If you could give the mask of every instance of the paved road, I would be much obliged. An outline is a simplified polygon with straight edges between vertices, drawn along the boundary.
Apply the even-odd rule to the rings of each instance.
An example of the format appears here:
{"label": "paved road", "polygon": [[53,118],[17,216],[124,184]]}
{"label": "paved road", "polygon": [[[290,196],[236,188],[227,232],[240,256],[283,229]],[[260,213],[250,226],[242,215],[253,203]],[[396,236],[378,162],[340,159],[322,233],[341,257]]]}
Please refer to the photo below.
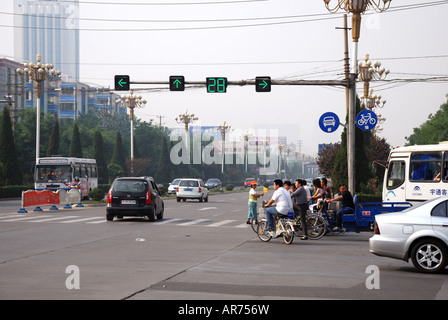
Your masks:
{"label": "paved road", "polygon": [[[106,223],[104,207],[90,207],[18,214],[13,202],[0,204],[0,299],[228,299],[232,300],[279,299],[448,299],[448,271],[439,275],[418,274],[411,265],[401,261],[378,257],[368,253],[368,239],[371,233],[330,235],[316,241],[295,239],[292,245],[285,245],[280,238],[263,244],[245,223],[247,211],[247,193],[241,193],[212,195],[208,203],[166,201],[165,219],[153,223],[135,217]],[[378,266],[377,273],[366,273],[367,266]],[[379,289],[368,289],[365,282],[378,284]],[[79,278],[79,290],[75,287]]]}

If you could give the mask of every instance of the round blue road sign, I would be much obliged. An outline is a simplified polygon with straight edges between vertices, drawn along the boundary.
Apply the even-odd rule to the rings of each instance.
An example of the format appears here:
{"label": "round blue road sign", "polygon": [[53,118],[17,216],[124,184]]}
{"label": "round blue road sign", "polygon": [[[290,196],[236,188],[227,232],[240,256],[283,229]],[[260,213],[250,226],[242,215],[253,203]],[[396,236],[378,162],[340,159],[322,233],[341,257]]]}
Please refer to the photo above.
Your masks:
{"label": "round blue road sign", "polygon": [[322,131],[326,132],[327,133],[331,133],[337,130],[340,124],[339,118],[338,117],[335,113],[331,112],[326,112],[320,117],[319,121],[319,125]]}
{"label": "round blue road sign", "polygon": [[357,116],[356,122],[358,127],[362,130],[365,131],[369,131],[373,129],[376,125],[378,121],[377,116],[373,111],[367,110],[362,110]]}

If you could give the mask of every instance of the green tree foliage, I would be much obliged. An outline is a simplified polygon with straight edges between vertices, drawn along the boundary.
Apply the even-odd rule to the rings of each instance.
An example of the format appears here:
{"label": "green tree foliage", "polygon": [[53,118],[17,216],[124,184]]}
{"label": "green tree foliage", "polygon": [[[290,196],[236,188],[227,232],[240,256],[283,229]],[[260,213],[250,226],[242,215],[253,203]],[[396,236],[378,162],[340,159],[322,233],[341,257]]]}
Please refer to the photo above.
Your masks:
{"label": "green tree foliage", "polygon": [[159,183],[168,183],[172,180],[172,176],[171,163],[170,156],[167,145],[167,142],[164,136],[161,139],[161,149],[160,156],[158,164],[158,167],[155,176],[155,180]]}
{"label": "green tree foliage", "polygon": [[69,157],[75,157],[82,158],[83,156],[79,128],[76,122],[73,127],[72,136],[69,152]]}
{"label": "green tree foliage", "polygon": [[127,169],[122,143],[122,139],[120,131],[117,131],[113,155],[110,163],[113,164],[120,166],[124,173],[128,172],[127,171]]}
{"label": "green tree foliage", "polygon": [[106,161],[104,155],[103,144],[103,140],[102,135],[100,130],[96,130],[94,134],[93,143],[93,158],[96,159],[97,165],[98,175],[98,179],[100,184],[104,184],[108,183],[108,173]]}
{"label": "green tree foliage", "polygon": [[59,153],[59,122],[57,117],[55,117],[55,120],[53,129],[51,134],[49,143],[48,148],[46,154],[47,157],[54,155],[58,155]]}
{"label": "green tree foliage", "polygon": [[430,114],[427,121],[423,123],[420,127],[413,129],[413,133],[408,137],[404,137],[407,141],[406,145],[417,145],[432,144],[436,144],[442,141],[448,141],[448,94],[447,96],[447,102],[441,105],[439,110],[437,111],[435,115]]}
{"label": "green tree foliage", "polygon": [[1,122],[0,133],[0,185],[20,185],[22,182],[22,171],[18,159],[12,128],[11,119],[9,113],[9,108],[5,107],[3,110]]}
{"label": "green tree foliage", "polygon": [[[364,184],[371,178],[372,174],[366,152],[366,148],[370,147],[370,138],[372,134],[369,131],[365,132],[361,130],[355,125],[355,191],[359,191],[362,183]],[[345,128],[341,136],[341,144],[340,149],[335,158],[334,167],[331,176],[333,181],[333,185],[337,187],[338,185],[343,184],[347,185],[348,183],[347,149],[347,132]],[[361,111],[360,101],[357,98],[356,113]],[[346,118],[346,124],[348,121]]]}

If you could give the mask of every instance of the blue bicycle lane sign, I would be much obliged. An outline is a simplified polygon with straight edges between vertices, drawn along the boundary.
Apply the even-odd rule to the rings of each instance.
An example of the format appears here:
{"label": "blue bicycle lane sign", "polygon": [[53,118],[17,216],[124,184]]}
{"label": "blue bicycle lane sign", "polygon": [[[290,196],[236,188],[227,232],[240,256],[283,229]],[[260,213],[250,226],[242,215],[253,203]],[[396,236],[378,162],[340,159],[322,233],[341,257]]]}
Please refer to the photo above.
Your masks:
{"label": "blue bicycle lane sign", "polygon": [[358,114],[356,119],[356,123],[359,128],[364,131],[369,131],[371,130],[377,125],[378,121],[377,116],[373,111],[367,110],[363,110]]}
{"label": "blue bicycle lane sign", "polygon": [[340,122],[339,118],[335,113],[331,112],[326,112],[320,117],[319,121],[319,125],[322,131],[326,132],[327,133],[331,133],[337,130],[340,124]]}

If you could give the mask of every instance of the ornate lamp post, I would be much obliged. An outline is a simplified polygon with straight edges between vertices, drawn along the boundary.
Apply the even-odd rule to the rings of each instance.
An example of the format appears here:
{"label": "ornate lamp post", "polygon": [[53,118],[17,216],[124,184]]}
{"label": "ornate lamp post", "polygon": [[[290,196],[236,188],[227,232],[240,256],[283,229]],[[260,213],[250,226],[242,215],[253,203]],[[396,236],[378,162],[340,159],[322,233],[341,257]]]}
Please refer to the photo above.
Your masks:
{"label": "ornate lamp post", "polygon": [[349,98],[348,119],[347,149],[348,167],[348,188],[354,195],[355,189],[355,164],[355,133],[356,103],[356,89],[357,65],[358,41],[360,36],[361,20],[361,16],[368,8],[372,8],[378,12],[383,12],[389,8],[392,0],[324,0],[324,2],[326,7],[332,14],[342,9],[348,13],[352,13],[352,39],[353,43],[352,64],[352,70],[350,76],[350,90],[352,90]]}
{"label": "ornate lamp post", "polygon": [[35,63],[32,62],[24,64],[24,69],[19,68],[15,71],[21,76],[24,77],[27,81],[31,80],[35,83],[37,102],[36,127],[36,164],[40,154],[40,112],[41,110],[40,101],[42,89],[42,82],[46,80],[51,77],[59,77],[62,72],[54,70],[54,65],[50,63],[45,64],[41,62],[41,55],[37,54],[36,58],[37,62]]}
{"label": "ornate lamp post", "polygon": [[359,71],[359,75],[361,79],[364,83],[364,92],[362,98],[367,99],[369,96],[369,87],[370,81],[375,80],[381,80],[385,79],[390,72],[389,70],[381,67],[381,62],[377,61],[373,63],[369,60],[369,54],[364,54],[364,65],[361,61],[358,63]]}
{"label": "ornate lamp post", "polygon": [[185,127],[185,131],[188,132],[189,126],[189,124],[193,122],[198,120],[199,118],[194,115],[196,114],[189,114],[186,112],[183,114],[179,114],[178,117],[175,118],[176,122],[180,124],[180,123],[184,123]]}
{"label": "ornate lamp post", "polygon": [[[130,153],[131,159],[131,166],[132,166],[132,160],[134,159],[134,147],[133,130],[134,108],[138,107],[139,108],[143,108],[147,101],[142,99],[141,95],[137,96],[133,94],[133,90],[129,90],[130,94],[128,95],[123,95],[122,94],[121,99],[116,100],[117,103],[120,103],[130,109],[130,117],[131,125],[130,129],[131,139],[131,155]],[[133,171],[132,168],[133,167],[131,167],[131,171]]]}
{"label": "ornate lamp post", "polygon": [[225,154],[225,148],[226,132],[230,130],[231,128],[231,126],[226,124],[226,121],[224,121],[224,124],[217,127],[217,130],[221,132],[223,138],[222,151],[223,151],[222,156],[222,165],[221,170],[222,174],[224,172]]}

